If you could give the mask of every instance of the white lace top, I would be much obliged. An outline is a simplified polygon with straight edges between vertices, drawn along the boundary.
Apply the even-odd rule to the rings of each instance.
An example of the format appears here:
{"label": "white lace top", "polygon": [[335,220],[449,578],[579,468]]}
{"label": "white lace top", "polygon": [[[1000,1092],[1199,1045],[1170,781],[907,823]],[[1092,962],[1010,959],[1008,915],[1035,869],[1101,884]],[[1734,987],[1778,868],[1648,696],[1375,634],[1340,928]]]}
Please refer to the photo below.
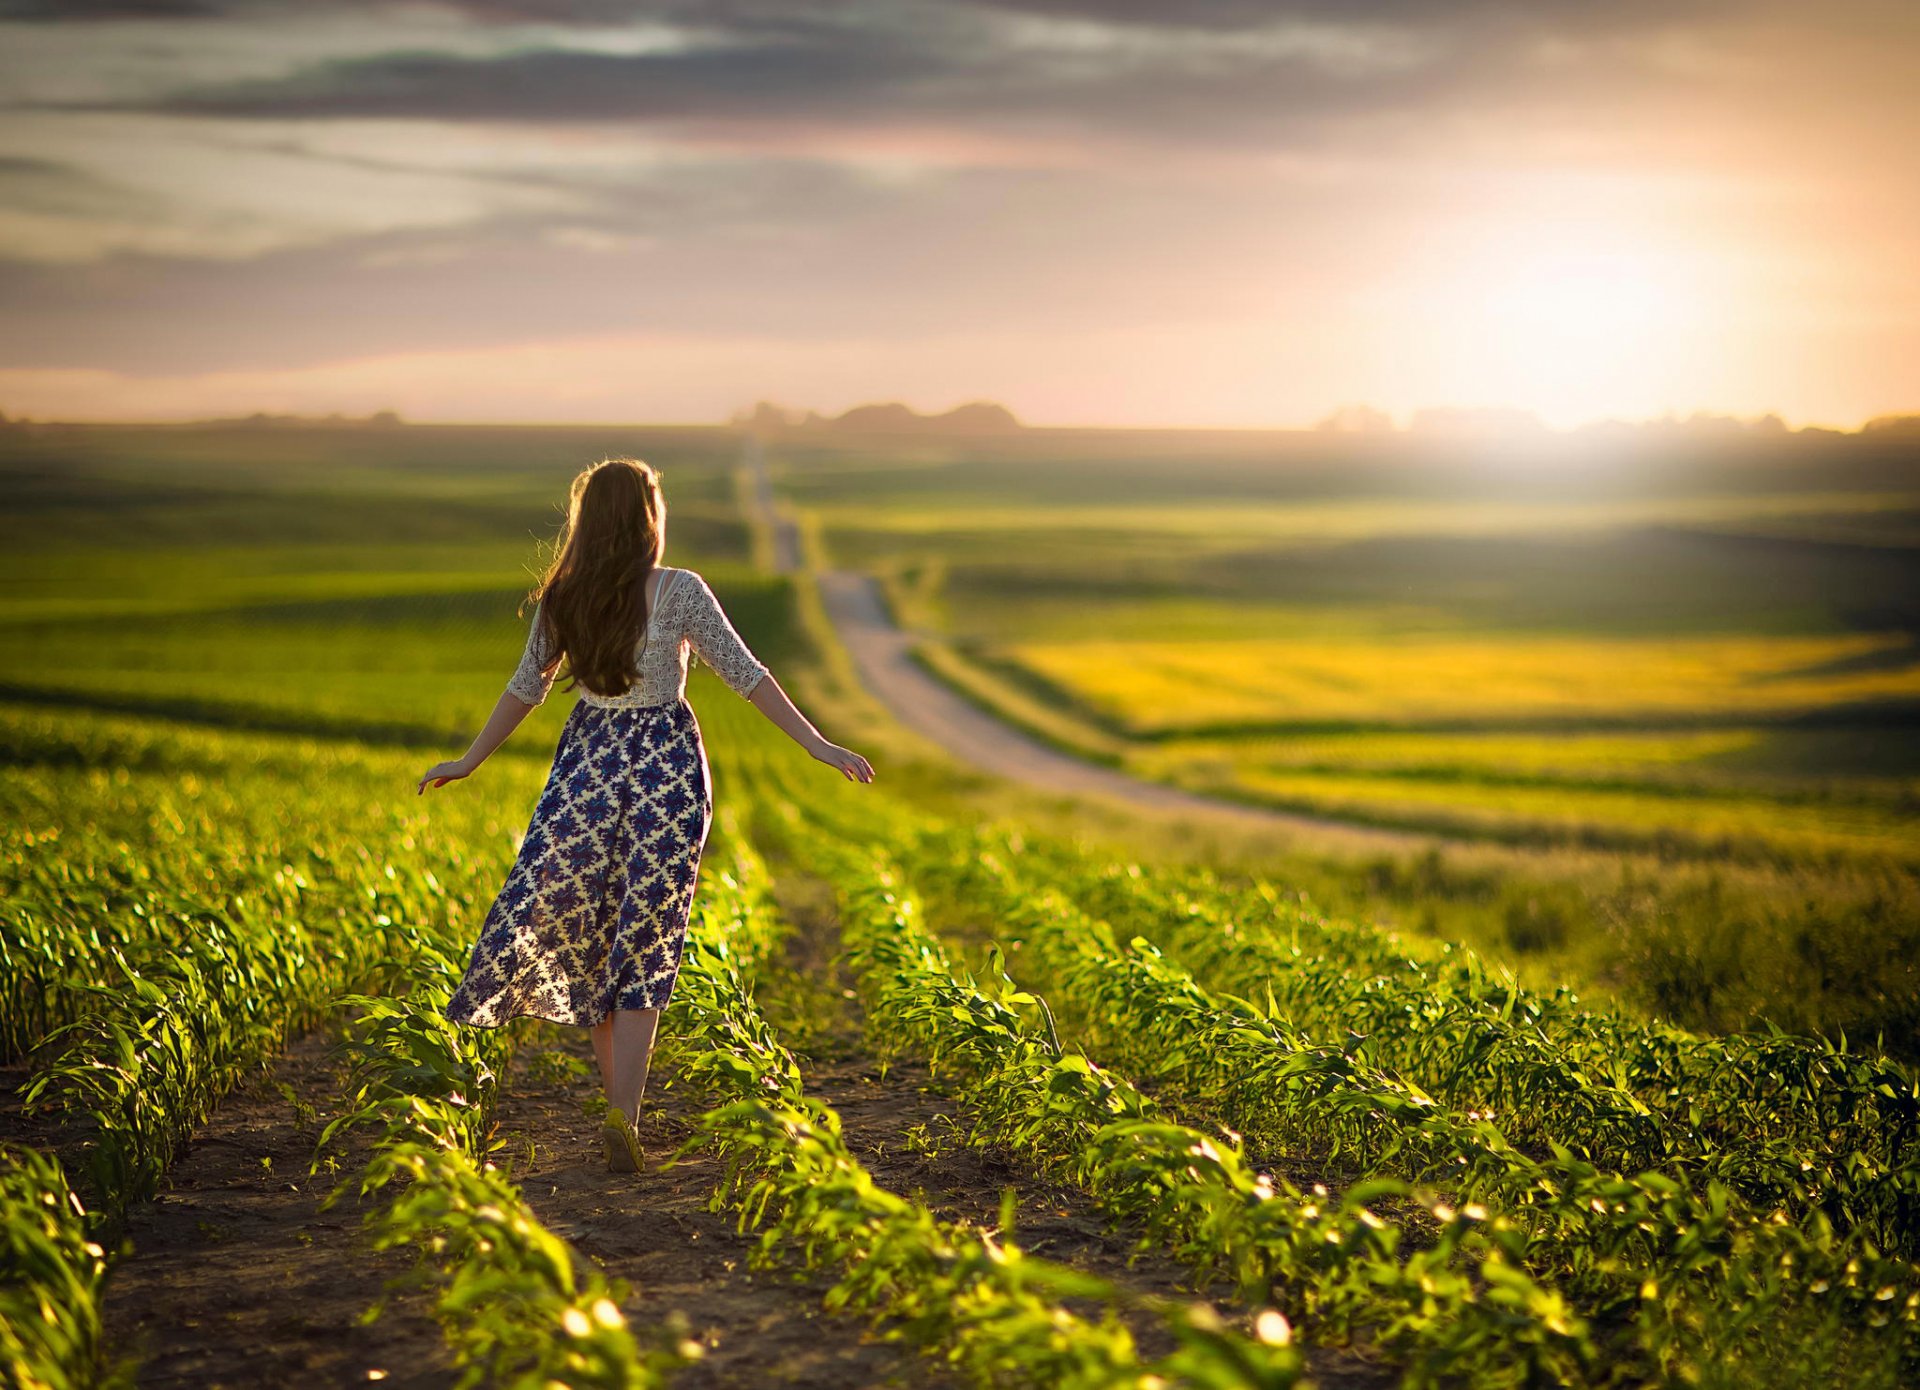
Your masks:
{"label": "white lace top", "polygon": [[[591,705],[620,708],[655,706],[670,703],[684,695],[689,663],[689,649],[717,673],[738,695],[749,696],[767,670],[737,634],[705,580],[694,571],[663,566],[647,625],[638,645],[636,663],[639,679],[620,697],[604,697],[578,686],[581,701]],[[558,675],[542,672],[554,653],[544,638],[536,607],[526,649],[506,689],[529,705],[543,704]]]}

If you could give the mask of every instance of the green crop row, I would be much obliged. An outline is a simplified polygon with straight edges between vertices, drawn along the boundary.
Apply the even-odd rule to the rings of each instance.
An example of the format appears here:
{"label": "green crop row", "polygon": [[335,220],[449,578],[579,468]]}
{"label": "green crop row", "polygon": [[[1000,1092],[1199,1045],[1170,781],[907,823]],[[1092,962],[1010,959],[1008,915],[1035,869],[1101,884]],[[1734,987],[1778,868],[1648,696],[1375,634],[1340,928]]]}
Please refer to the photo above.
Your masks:
{"label": "green crop row", "polygon": [[[1528,1236],[1528,1269],[1575,1298],[1604,1327],[1631,1327],[1647,1355],[1680,1375],[1691,1369],[1732,1382],[1793,1383],[1795,1376],[1853,1375],[1863,1383],[1897,1383],[1898,1367],[1914,1367],[1918,1276],[1911,1264],[1883,1257],[1868,1240],[1838,1236],[1818,1210],[1793,1224],[1780,1212],[1744,1203],[1716,1181],[1697,1193],[1659,1172],[1625,1176],[1562,1149],[1522,1153],[1486,1115],[1453,1115],[1424,1093],[1338,1047],[1314,1046],[1242,999],[1214,997],[1142,941],[1123,947],[1108,928],[1055,897],[1038,902],[1026,889],[995,898],[969,878],[968,907],[996,931],[1018,923],[1009,939],[1018,973],[1049,994],[1107,1058],[1146,1077],[1190,1119],[1228,1123],[1269,1151],[1326,1157],[1333,1147],[1361,1176],[1387,1171],[1434,1181],[1452,1192],[1456,1208],[1476,1200],[1499,1210]],[[929,826],[964,844],[967,834],[895,805],[877,814],[817,801],[798,843],[817,842],[904,847],[908,855]],[[978,845],[972,856],[956,853],[947,870],[979,876]],[[938,857],[911,865],[916,877],[940,869]]]}
{"label": "green crop row", "polygon": [[62,1390],[120,1382],[118,1374],[106,1380],[107,1362],[102,1342],[103,1304],[107,1265],[104,1249],[89,1236],[90,1217],[57,1159],[30,1147],[0,1146],[0,1314],[0,1382],[24,1390]]}
{"label": "green crop row", "polygon": [[[1325,1040],[1357,1033],[1368,1057],[1413,1078],[1453,1105],[1514,1110],[1514,1100],[1503,1087],[1510,1055],[1558,1058],[1564,1074],[1606,1081],[1718,1148],[1777,1141],[1842,1180],[1859,1153],[1869,1167],[1887,1173],[1920,1165],[1920,1073],[1894,1060],[1828,1040],[1764,1031],[1709,1037],[1584,1004],[1570,990],[1528,991],[1463,948],[1433,946],[1416,956],[1399,937],[1359,924],[1329,921],[1263,880],[1231,885],[1204,871],[1150,873],[1021,838],[1017,842],[1023,872],[1060,885],[1085,911],[1128,931],[1150,935],[1219,989],[1260,997],[1271,990],[1275,1011]],[[1920,1229],[1920,1209],[1889,1202],[1876,1234],[1890,1245]],[[992,836],[1009,858],[1008,834]]]}
{"label": "green crop row", "polygon": [[[1132,1299],[1106,1281],[1027,1256],[1008,1236],[1012,1208],[1003,1205],[1000,1234],[937,1219],[924,1207],[881,1188],[846,1147],[835,1111],[805,1094],[799,1065],[756,1006],[742,968],[771,942],[779,929],[736,879],[707,884],[687,944],[668,1022],[676,1068],[687,1083],[723,1103],[703,1116],[699,1139],[726,1159],[729,1174],[715,1201],[728,1200],[741,1212],[742,1228],[761,1228],[754,1263],[764,1268],[785,1257],[843,1272],[827,1299],[829,1307],[863,1310],[889,1324],[892,1333],[938,1351],[981,1386],[1146,1387],[1172,1382],[1204,1390],[1292,1386],[1302,1365],[1282,1320],[1270,1317],[1252,1339],[1225,1327],[1206,1305]],[[1179,1345],[1164,1358],[1144,1364],[1113,1308],[1128,1301],[1143,1302],[1171,1329]],[[1096,1300],[1109,1310],[1098,1323],[1080,1317],[1060,1302],[1069,1297]]]}
{"label": "green crop row", "polygon": [[[821,811],[823,834],[888,846],[912,859],[916,882],[949,918],[978,930],[1104,931],[1119,944],[1149,928],[1180,958],[1197,957],[1223,985],[1222,996],[1286,1033],[1289,1051],[1325,1056],[1335,1072],[1377,1074],[1403,1095],[1388,1110],[1428,1107],[1498,1121],[1505,1139],[1539,1157],[1560,1146],[1602,1167],[1669,1170],[1687,1186],[1725,1183],[1760,1211],[1784,1206],[1800,1221],[1815,1214],[1880,1251],[1910,1258],[1920,1253],[1920,1162],[1913,1153],[1920,1080],[1894,1062],[1776,1033],[1712,1040],[1578,1006],[1570,994],[1544,997],[1520,990],[1464,953],[1444,953],[1436,967],[1393,952],[1384,934],[1313,921],[1258,884],[1266,915],[1308,938],[1305,946],[1278,940],[1279,926],[1255,922],[1240,893],[1237,917],[1218,908],[1226,889],[1203,901],[1207,877],[1109,866],[1091,872],[1084,854],[1020,832],[955,826],[896,807],[876,818],[837,807]],[[1686,1085],[1659,1094],[1649,1079],[1689,1075]],[[1357,1134],[1336,1129],[1321,1136],[1326,1143],[1358,1142]]]}
{"label": "green crop row", "polygon": [[[1870,1243],[1838,1238],[1817,1210],[1802,1225],[1788,1225],[1776,1211],[1751,1208],[1714,1182],[1700,1195],[1656,1172],[1625,1178],[1562,1150],[1538,1157],[1519,1153],[1484,1116],[1448,1114],[1428,1097],[1338,1048],[1317,1048],[1285,1032],[1249,1001],[1211,996],[1140,940],[1123,949],[1106,923],[1092,922],[1060,900],[1018,895],[983,900],[975,890],[972,909],[1001,927],[1018,919],[1017,966],[1070,1008],[1109,1057],[1155,1080],[1194,1117],[1224,1121],[1281,1150],[1322,1154],[1343,1129],[1361,1172],[1398,1167],[1499,1206],[1531,1235],[1530,1265],[1610,1321],[1666,1317],[1667,1365],[1720,1367],[1737,1381],[1746,1360],[1785,1380],[1811,1366],[1885,1378],[1889,1365],[1912,1364],[1916,1273],[1906,1262],[1882,1258]],[[930,825],[966,842],[966,834],[894,808],[884,822],[811,806],[812,831],[836,843],[910,843]],[[979,875],[977,856],[955,855],[967,874]]]}
{"label": "green crop row", "polygon": [[121,959],[143,970],[150,957],[199,936],[207,918],[224,918],[230,902],[249,918],[313,918],[313,881],[279,856],[257,810],[209,787],[180,788],[155,777],[112,779],[101,774],[43,770],[11,773],[4,788],[9,824],[0,841],[0,1056],[9,1061],[26,1055],[90,1008],[122,979]]}
{"label": "green crop row", "polygon": [[[676,1325],[637,1334],[618,1307],[625,1290],[579,1259],[565,1242],[543,1227],[511,1181],[485,1156],[500,1079],[512,1051],[512,1033],[471,1029],[451,1022],[442,1011],[461,963],[424,944],[410,962],[408,989],[400,996],[347,995],[337,1002],[356,1013],[345,1045],[351,1059],[349,1109],[326,1128],[322,1150],[351,1130],[375,1126],[380,1136],[356,1186],[363,1197],[394,1190],[386,1204],[368,1213],[367,1224],[375,1249],[416,1248],[437,1291],[436,1308],[464,1388],[482,1385],[538,1390],[558,1384],[586,1390],[652,1390],[700,1350]],[[350,1177],[330,1194],[329,1204],[356,1184]]]}
{"label": "green crop row", "polygon": [[[395,815],[405,784],[398,759],[345,755],[310,760],[334,774],[285,799],[285,771],[258,757],[259,741],[189,735],[116,721],[108,731],[85,719],[49,728],[8,718],[10,750],[33,766],[10,773],[4,788],[9,810],[18,813],[3,875],[6,894],[0,925],[0,999],[37,1005],[8,1014],[5,1031],[15,1052],[32,1051],[36,1068],[22,1095],[28,1105],[61,1111],[67,1132],[83,1143],[92,1199],[83,1205],[50,1154],[18,1153],[9,1164],[5,1239],[36,1258],[9,1265],[6,1296],[36,1303],[44,1335],[17,1357],[37,1356],[48,1383],[90,1384],[99,1372],[99,1298],[107,1271],[97,1241],[129,1204],[149,1195],[221,1094],[300,1032],[325,1019],[336,992],[411,979],[451,936],[450,922],[470,905],[485,877],[460,836],[423,839],[416,813]],[[104,770],[97,743],[138,770]],[[385,845],[399,848],[399,868],[376,855]],[[415,1156],[444,1174],[442,1158]]]}
{"label": "green crop row", "polygon": [[[1176,955],[1182,946],[1213,959],[1240,953],[1246,960],[1232,973],[1240,988],[1223,997],[1251,1000],[1290,1051],[1335,1051],[1369,1073],[1401,1079],[1443,1071],[1449,1085],[1419,1094],[1447,1112],[1495,1118],[1513,1145],[1540,1155],[1562,1146],[1584,1159],[1627,1171],[1658,1169],[1693,1189],[1724,1183],[1758,1210],[1786,1209],[1801,1221],[1816,1211],[1843,1233],[1860,1233],[1881,1250],[1909,1255],[1920,1242],[1920,1163],[1895,1165],[1862,1150],[1794,1142],[1759,1125],[1735,1126],[1725,1114],[1712,1121],[1654,1108],[1617,1072],[1602,1071],[1598,1058],[1571,1056],[1535,1022],[1489,1016],[1467,1003],[1452,1005],[1438,993],[1404,1005],[1402,1046],[1378,1047],[1366,1029],[1378,1019],[1359,1009],[1349,1027],[1336,1034],[1333,1013],[1318,1013],[1304,1026],[1291,1004],[1323,977],[1335,998],[1346,992],[1341,968],[1265,945],[1232,941],[1220,920],[1190,913],[1172,935]],[[1030,936],[1043,925],[1059,926],[1080,940],[1101,934],[1116,947],[1131,936],[1082,911],[1076,899],[967,834],[924,842],[914,861],[948,901],[993,921],[996,927]],[[1727,1108],[1723,1087],[1701,1097],[1695,1108]],[[1422,1066],[1421,1041],[1431,1033],[1431,1058]],[[1407,1069],[1382,1060],[1383,1055],[1408,1060]],[[1469,1087],[1457,1079],[1470,1070],[1478,1079]]]}
{"label": "green crop row", "polygon": [[[1150,1078],[1191,1114],[1227,1124],[1274,1153],[1344,1158],[1362,1174],[1390,1173],[1440,1183],[1461,1203],[1478,1200],[1501,1212],[1528,1234],[1527,1266],[1606,1318],[1634,1317],[1660,1364],[1738,1365],[1734,1378],[1823,1372],[1830,1351],[1848,1368],[1920,1367],[1920,1269],[1880,1255],[1868,1241],[1841,1239],[1817,1210],[1795,1224],[1782,1212],[1747,1205],[1716,1180],[1697,1192],[1666,1174],[1610,1172],[1559,1147],[1537,1156],[1516,1149],[1491,1117],[1446,1111],[1423,1092],[1342,1050],[1302,1039],[1246,1001],[1213,996],[1140,937],[1123,946],[1104,923],[1074,914],[1060,898],[1013,892],[993,900],[1017,968],[1070,1007],[1089,1040],[1116,1062]],[[1763,1344],[1772,1352],[1763,1366],[1748,1363]],[[1820,1337],[1789,1332],[1811,1322]],[[1639,1309],[1651,1296],[1660,1309]]]}
{"label": "green crop row", "polygon": [[972,1141],[995,1144],[1086,1190],[1107,1213],[1140,1229],[1143,1245],[1161,1241],[1201,1276],[1231,1275],[1242,1297],[1256,1304],[1281,1296],[1309,1336],[1337,1342],[1363,1336],[1405,1366],[1405,1384],[1420,1386],[1459,1383],[1492,1386],[1591,1382],[1601,1357],[1583,1319],[1519,1268],[1526,1242],[1509,1224],[1480,1211],[1429,1203],[1423,1210],[1430,1239],[1415,1249],[1405,1230],[1372,1211],[1371,1202],[1415,1198],[1411,1185],[1388,1180],[1361,1184],[1334,1198],[1323,1188],[1304,1194],[1283,1178],[1255,1171],[1230,1132],[1206,1132],[1167,1122],[1155,1102],[1081,1053],[1071,1051],[1017,1010],[1042,1002],[1007,978],[996,955],[991,994],[955,966],[919,922],[913,901],[885,863],[847,849],[835,853],[843,936],[881,1040],[915,1047],[958,1070],[972,1114]]}

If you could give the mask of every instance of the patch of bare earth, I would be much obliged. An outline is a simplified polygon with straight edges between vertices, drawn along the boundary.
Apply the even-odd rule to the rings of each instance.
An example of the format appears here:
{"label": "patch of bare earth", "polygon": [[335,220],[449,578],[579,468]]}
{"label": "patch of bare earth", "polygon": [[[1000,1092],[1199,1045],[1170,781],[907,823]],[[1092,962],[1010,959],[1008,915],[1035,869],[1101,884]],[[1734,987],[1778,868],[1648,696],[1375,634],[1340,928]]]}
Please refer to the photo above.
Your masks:
{"label": "patch of bare earth", "polygon": [[325,1212],[319,1205],[341,1176],[358,1173],[368,1155],[360,1143],[342,1149],[338,1175],[307,1172],[320,1133],[343,1094],[343,1078],[328,1054],[330,1038],[317,1033],[298,1042],[267,1074],[228,1095],[154,1198],[129,1212],[125,1234],[131,1249],[112,1269],[106,1295],[106,1333],[111,1354],[138,1357],[138,1384],[214,1387],[367,1385],[373,1372],[384,1372],[383,1385],[421,1388],[451,1385],[456,1379],[425,1293],[403,1289],[379,1319],[367,1324],[362,1315],[386,1296],[386,1282],[414,1266],[410,1251],[372,1252],[360,1226],[367,1208],[352,1191]]}
{"label": "patch of bare earth", "polygon": [[958,1385],[944,1366],[913,1349],[872,1336],[863,1317],[824,1312],[821,1301],[833,1278],[748,1269],[748,1255],[758,1237],[737,1232],[733,1213],[708,1211],[708,1199],[721,1177],[721,1165],[703,1150],[665,1168],[658,1165],[692,1134],[700,1105],[671,1090],[666,1070],[657,1064],[639,1122],[651,1170],[638,1175],[607,1172],[599,1138],[599,1123],[586,1104],[599,1090],[597,1077],[562,1078],[539,1058],[549,1048],[587,1062],[592,1057],[583,1031],[555,1030],[547,1047],[522,1047],[497,1111],[504,1153],[524,1197],[542,1223],[631,1289],[622,1308],[637,1328],[663,1324],[677,1311],[704,1354],[673,1377],[676,1390],[760,1387],[839,1388]]}

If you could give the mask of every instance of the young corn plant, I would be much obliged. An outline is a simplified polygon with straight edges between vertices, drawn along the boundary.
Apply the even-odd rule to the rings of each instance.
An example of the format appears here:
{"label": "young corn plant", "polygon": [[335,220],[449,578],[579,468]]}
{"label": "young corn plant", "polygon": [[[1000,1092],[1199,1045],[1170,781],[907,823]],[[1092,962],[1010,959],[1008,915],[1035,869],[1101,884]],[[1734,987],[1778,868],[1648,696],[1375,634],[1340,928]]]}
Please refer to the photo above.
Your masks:
{"label": "young corn plant", "polygon": [[117,1369],[109,1369],[102,1338],[106,1252],[89,1235],[90,1217],[55,1157],[24,1146],[0,1145],[0,1370],[0,1382],[25,1390],[70,1390],[124,1382]]}
{"label": "young corn plant", "polygon": [[[442,1011],[456,976],[445,956],[418,962],[405,997],[344,996],[339,1003],[357,1012],[344,1046],[350,1061],[352,1108],[329,1125],[320,1142],[323,1150],[351,1130],[372,1126],[381,1136],[356,1185],[362,1197],[392,1193],[366,1217],[375,1248],[415,1248],[436,1294],[436,1309],[465,1387],[481,1385],[538,1390],[557,1384],[604,1390],[653,1390],[700,1351],[679,1323],[636,1332],[618,1306],[626,1287],[608,1281],[541,1225],[511,1182],[485,1157],[500,1080],[511,1054],[511,1038],[502,1030],[474,1030],[450,1022]],[[349,1177],[327,1198],[330,1205],[357,1183]]]}
{"label": "young corn plant", "polygon": [[[1402,1363],[1407,1385],[1441,1385],[1463,1376],[1485,1386],[1592,1383],[1602,1360],[1584,1321],[1519,1266],[1520,1234],[1480,1209],[1463,1213],[1432,1203],[1439,1237],[1424,1251],[1404,1251],[1401,1227],[1376,1215],[1369,1204],[1384,1198],[1417,1201],[1411,1185],[1386,1180],[1358,1186],[1334,1201],[1322,1190],[1310,1196],[1271,1174],[1255,1174],[1229,1133],[1211,1135],[1165,1121],[1152,1100],[1081,1054],[1062,1051],[1041,999],[1017,988],[994,951],[990,986],[960,972],[919,924],[913,904],[889,869],[840,855],[843,932],[881,1042],[892,1047],[914,1046],[961,1077],[974,1142],[995,1144],[1086,1190],[1109,1216],[1140,1229],[1142,1247],[1162,1244],[1203,1278],[1228,1277],[1255,1307],[1278,1297],[1309,1337],[1340,1343],[1362,1336]],[[1040,1005],[1048,1025],[1037,1032],[1017,1009]]]}
{"label": "young corn plant", "polygon": [[970,832],[947,834],[943,848],[955,865],[1018,862],[1023,883],[1056,887],[1086,913],[1150,935],[1215,989],[1263,1000],[1267,1013],[1321,1043],[1357,1034],[1363,1058],[1419,1082],[1450,1108],[1498,1112],[1516,1143],[1540,1149],[1551,1142],[1622,1167],[1682,1168],[1724,1182],[1758,1205],[1820,1210],[1842,1230],[1858,1230],[1884,1252],[1920,1257],[1920,1074],[1895,1061],[1771,1029],[1713,1039],[1583,1006],[1570,991],[1526,992],[1461,948],[1442,948],[1430,962],[1412,959],[1383,933],[1315,918],[1265,883],[1233,891],[1204,873],[1148,875],[1136,866],[1068,869],[1035,850],[1030,837]]}
{"label": "young corn plant", "polygon": [[[1197,1112],[1285,1150],[1307,1141],[1315,1154],[1344,1158],[1361,1173],[1387,1172],[1439,1182],[1459,1193],[1454,1203],[1484,1202],[1527,1232],[1527,1267],[1608,1316],[1632,1316],[1650,1355],[1666,1356],[1664,1325],[1699,1327],[1692,1344],[1701,1355],[1739,1366],[1756,1345],[1753,1319],[1728,1310],[1766,1307],[1767,1374],[1798,1375],[1811,1326],[1827,1323],[1826,1303],[1848,1303],[1858,1332],[1837,1346],[1863,1375],[1916,1365],[1916,1325],[1920,1323],[1920,1271],[1862,1241],[1839,1241],[1818,1211],[1800,1221],[1737,1200],[1724,1184],[1709,1180],[1699,1193],[1663,1173],[1609,1174],[1559,1145],[1540,1155],[1520,1152],[1486,1116],[1456,1116],[1402,1081],[1337,1050],[1301,1039],[1245,999],[1213,997],[1142,938],[1121,947],[1105,923],[1084,918],[1060,896],[1009,894],[993,902],[1022,945],[1021,962],[1075,1007],[1092,1040],[1189,1100]],[[1817,1286],[1834,1296],[1823,1303],[1797,1298],[1795,1289]],[[1648,1289],[1664,1292],[1660,1310],[1635,1307]],[[1781,1282],[1782,1266],[1800,1272],[1797,1281]]]}
{"label": "young corn plant", "polygon": [[[1006,1238],[1011,1213],[1003,1209],[1000,1235],[938,1220],[921,1205],[880,1188],[847,1149],[834,1111],[806,1095],[800,1067],[754,1004],[741,959],[778,934],[764,900],[729,878],[707,895],[690,931],[668,1023],[675,1067],[686,1083],[722,1102],[703,1117],[699,1139],[724,1157],[728,1175],[714,1198],[739,1209],[743,1229],[760,1227],[755,1262],[764,1268],[786,1258],[843,1271],[827,1299],[829,1308],[866,1311],[895,1335],[936,1351],[983,1387],[1017,1383],[1147,1389],[1170,1382],[1210,1390],[1292,1386],[1303,1365],[1282,1318],[1267,1319],[1252,1337],[1223,1326],[1205,1305],[1131,1298],[1109,1282],[1033,1259]],[[1161,1320],[1176,1338],[1176,1350],[1157,1362],[1144,1363],[1114,1310],[1132,1301]],[[1071,1312],[1060,1302],[1067,1296],[1097,1300],[1108,1310],[1097,1323]]]}

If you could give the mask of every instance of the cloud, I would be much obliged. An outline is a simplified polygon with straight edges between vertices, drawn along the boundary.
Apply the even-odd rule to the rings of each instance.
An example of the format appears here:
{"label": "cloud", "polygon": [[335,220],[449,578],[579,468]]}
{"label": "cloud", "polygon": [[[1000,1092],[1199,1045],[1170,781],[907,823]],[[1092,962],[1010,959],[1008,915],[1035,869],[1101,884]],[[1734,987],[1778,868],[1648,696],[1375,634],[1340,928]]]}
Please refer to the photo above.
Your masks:
{"label": "cloud", "polygon": [[217,17],[231,12],[234,7],[211,0],[0,0],[0,21],[47,22],[79,22],[136,19],[196,19]]}
{"label": "cloud", "polygon": [[51,159],[29,156],[0,155],[0,217],[11,215],[88,218],[151,215],[160,204],[152,195],[95,177],[87,171]]}
{"label": "cloud", "polygon": [[0,189],[19,196],[0,197],[0,259],[51,264],[93,261],[122,252],[220,261],[250,257],[292,246],[323,243],[410,228],[451,228],[528,214],[577,215],[591,205],[561,186],[404,163],[316,153],[288,126],[257,122],[222,123],[109,113],[61,114],[34,112],[0,125]]}
{"label": "cloud", "polygon": [[[1217,316],[1242,311],[1263,286],[1242,275],[1250,258],[1302,261],[1327,230],[1325,211],[1302,208],[1281,219],[1274,203],[1225,182],[1168,200],[1155,185],[1099,172],[955,170],[933,179],[885,180],[822,161],[742,159],[608,167],[589,200],[576,183],[561,190],[575,210],[495,215],[475,224],[424,224],[348,239],[316,237],[244,260],[187,262],[160,247],[98,265],[0,265],[0,364],[84,363],[137,372],[248,362],[287,368],[365,350],[369,342],[414,350],[636,328],[678,333],[772,331],[798,339],[982,328],[1019,333],[1068,321],[1119,328],[1168,315]],[[1342,237],[1357,248],[1368,245],[1377,214],[1362,222],[1348,205]]]}
{"label": "cloud", "polygon": [[[430,24],[416,10],[384,46],[366,46],[377,24],[341,25],[342,8],[316,4],[291,13],[279,65],[243,64],[232,55],[175,55],[162,88],[54,93],[39,99],[62,110],[101,109],[272,121],[404,120],[569,127],[593,124],[641,125],[697,146],[727,136],[777,147],[793,124],[872,130],[916,126],[953,146],[965,138],[1009,151],[1079,138],[1092,159],[1122,147],[1210,155],[1233,149],[1295,153],[1326,148],[1345,132],[1374,142],[1474,113],[1504,120],[1503,97],[1522,93],[1529,109],[1510,130],[1527,131],[1541,114],[1607,107],[1625,91],[1658,93],[1709,75],[1714,45],[1687,36],[1728,14],[1733,0],[1677,0],[1549,9],[1515,0],[1387,0],[1364,8],[1322,0],[1267,4],[1207,0],[1172,6],[1122,0],[749,4],[705,2],[650,5],[640,23],[593,4],[495,3],[444,7]],[[68,72],[85,66],[40,57],[32,73]],[[1690,71],[1676,72],[1676,55],[1690,55]]]}
{"label": "cloud", "polygon": [[[1905,0],[1833,0],[1815,13],[1789,0],[1373,0],[663,0],[640,7],[623,0],[224,0],[211,4],[0,3],[0,318],[0,367],[185,380],[236,368],[278,373],[487,350],[611,334],[805,345],[1047,342],[1087,357],[1058,368],[1055,401],[1131,387],[1164,404],[1145,343],[1202,355],[1210,333],[1241,356],[1208,358],[1219,388],[1190,373],[1179,389],[1218,418],[1285,418],[1261,393],[1302,388],[1306,419],[1340,398],[1386,400],[1373,383],[1403,379],[1406,406],[1439,402],[1458,317],[1439,313],[1422,340],[1406,304],[1460,278],[1464,252],[1511,245],[1530,253],[1574,239],[1657,257],[1709,246],[1741,328],[1711,354],[1791,359],[1793,312],[1892,361],[1911,360],[1912,236],[1920,189],[1895,177],[1920,129],[1910,69],[1920,11]],[[1790,409],[1788,398],[1745,402],[1703,378],[1682,405]],[[1378,286],[1406,286],[1378,314]],[[1105,338],[1135,346],[1103,360]]]}
{"label": "cloud", "polygon": [[[1497,59],[1478,50],[1458,51],[1404,27],[1302,19],[1233,34],[1068,24],[964,6],[924,4],[889,7],[878,20],[849,8],[761,15],[715,9],[697,29],[655,17],[646,43],[614,30],[528,36],[510,43],[495,29],[491,48],[466,30],[456,48],[421,42],[371,54],[310,40],[313,59],[290,69],[183,78],[116,98],[94,91],[48,98],[43,108],[264,122],[410,121],[553,129],[563,146],[578,128],[600,125],[647,131],[692,153],[745,151],[900,168],[1000,162],[1009,167],[1227,158],[1237,149],[1260,155],[1315,153],[1346,122],[1416,122],[1437,103],[1476,91]],[[60,63],[38,62],[35,72],[68,71]]]}
{"label": "cloud", "polygon": [[692,48],[672,53],[612,54],[548,49],[477,59],[438,54],[397,53],[318,66],[281,80],[203,88],[151,104],[164,112],[281,118],[400,117],[442,120],[589,121],[732,115],[771,115],[874,108],[909,95],[917,80],[954,74],[954,61],[871,32],[827,42],[810,36]]}

